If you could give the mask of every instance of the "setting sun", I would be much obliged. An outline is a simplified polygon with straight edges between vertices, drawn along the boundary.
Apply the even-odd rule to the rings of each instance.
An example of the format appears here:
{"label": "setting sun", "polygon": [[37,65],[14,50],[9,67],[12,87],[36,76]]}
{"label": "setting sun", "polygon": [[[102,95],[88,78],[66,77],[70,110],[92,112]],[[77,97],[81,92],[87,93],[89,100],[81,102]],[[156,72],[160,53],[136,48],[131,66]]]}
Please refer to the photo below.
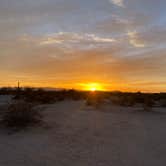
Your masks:
{"label": "setting sun", "polygon": [[96,89],[97,88],[93,87],[89,90],[94,91],[96,91]]}
{"label": "setting sun", "polygon": [[92,91],[102,91],[103,89],[102,85],[98,83],[88,83],[83,85],[85,90]]}

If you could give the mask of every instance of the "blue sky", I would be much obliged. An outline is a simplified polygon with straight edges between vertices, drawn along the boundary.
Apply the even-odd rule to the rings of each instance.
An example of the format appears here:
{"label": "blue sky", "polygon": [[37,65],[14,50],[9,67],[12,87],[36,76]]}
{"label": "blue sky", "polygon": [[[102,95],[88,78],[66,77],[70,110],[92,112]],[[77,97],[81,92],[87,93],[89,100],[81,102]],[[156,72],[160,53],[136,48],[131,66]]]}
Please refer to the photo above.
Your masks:
{"label": "blue sky", "polygon": [[72,87],[74,82],[76,87],[83,82],[100,82],[110,89],[114,88],[123,90],[166,91],[166,80],[165,76],[166,68],[166,12],[165,8],[166,4],[166,0],[83,0],[17,0],[0,0],[0,75],[3,80],[0,84],[1,86],[12,85],[19,79],[23,85],[36,86],[59,86]]}

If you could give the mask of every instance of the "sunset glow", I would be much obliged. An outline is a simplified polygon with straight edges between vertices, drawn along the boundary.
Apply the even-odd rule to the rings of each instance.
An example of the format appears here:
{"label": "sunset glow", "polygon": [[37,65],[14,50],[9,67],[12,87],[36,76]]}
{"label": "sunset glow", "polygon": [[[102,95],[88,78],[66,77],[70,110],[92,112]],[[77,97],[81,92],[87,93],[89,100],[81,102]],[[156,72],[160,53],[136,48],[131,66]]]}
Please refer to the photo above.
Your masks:
{"label": "sunset glow", "polygon": [[89,90],[92,91],[93,91],[93,92],[97,90],[95,89],[97,88],[93,87]]}
{"label": "sunset glow", "polygon": [[63,88],[71,89],[102,90],[142,91],[159,92],[166,91],[166,79],[165,75],[166,71],[166,40],[165,36],[166,32],[166,10],[165,12],[166,1],[147,0],[143,1],[137,0],[96,0],[92,1],[72,0],[65,1],[59,0],[53,0],[24,1],[14,0],[9,3],[5,1],[0,2],[0,39],[0,77],[1,79],[0,86],[16,86],[19,79],[22,86]]}
{"label": "sunset glow", "polygon": [[103,84],[97,83],[86,83],[88,84],[84,84],[82,85],[83,89],[83,90],[94,91],[103,91],[104,89],[102,85]]}

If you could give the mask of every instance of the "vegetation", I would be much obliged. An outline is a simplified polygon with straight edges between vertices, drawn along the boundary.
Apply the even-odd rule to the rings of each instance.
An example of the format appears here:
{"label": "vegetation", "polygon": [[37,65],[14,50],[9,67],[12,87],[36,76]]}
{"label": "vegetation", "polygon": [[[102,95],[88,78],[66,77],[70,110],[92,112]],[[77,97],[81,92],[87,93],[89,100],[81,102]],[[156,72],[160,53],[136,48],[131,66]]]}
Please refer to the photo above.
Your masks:
{"label": "vegetation", "polygon": [[98,108],[103,104],[104,100],[104,96],[102,95],[98,92],[92,92],[89,94],[88,95],[86,99],[86,105],[88,106],[92,106],[96,108]]}
{"label": "vegetation", "polygon": [[98,91],[92,92],[84,91],[68,90],[50,91],[42,89],[24,88],[10,88],[0,88],[0,95],[12,95],[14,99],[14,103],[10,104],[1,116],[1,124],[9,128],[16,129],[23,129],[33,125],[38,124],[42,121],[42,117],[39,111],[34,109],[33,104],[40,104],[53,103],[58,101],[69,100],[85,100],[87,106],[91,106],[95,108],[100,108],[104,103],[108,102],[117,105],[121,106],[130,107],[140,103],[143,107],[143,111],[150,112],[154,106],[159,106],[166,107],[166,93],[153,93],[151,94],[138,92],[136,93],[109,92],[102,92]]}
{"label": "vegetation", "polygon": [[39,111],[35,110],[32,105],[26,102],[20,101],[17,102],[9,105],[9,106],[7,110],[2,116],[2,121],[1,121],[4,126],[15,129],[22,129],[30,126],[35,124],[39,124],[41,121],[42,117]]}
{"label": "vegetation", "polygon": [[[19,99],[21,95],[21,98],[28,102],[35,103],[47,104],[48,103],[54,103],[58,101],[62,101],[66,99],[75,100],[83,99],[84,97],[85,96],[81,92],[73,90],[69,90],[53,91],[47,91],[43,89],[38,89],[26,88],[20,92]],[[14,98],[17,99],[17,95],[18,97],[17,93]]]}
{"label": "vegetation", "polygon": [[166,93],[143,93],[139,92],[135,93],[119,92],[120,91],[110,92],[103,92],[99,91],[93,92],[84,91],[68,90],[52,90],[50,91],[45,89],[37,88],[39,89],[31,88],[19,88],[19,92],[17,88],[1,88],[0,91],[0,95],[13,95],[15,100],[21,99],[27,102],[40,104],[53,103],[58,101],[69,100],[86,100],[86,104],[89,105],[99,105],[106,100],[109,101],[114,104],[124,106],[134,106],[134,105],[139,103],[145,105],[149,105],[150,103],[154,106],[155,106],[157,102],[159,106],[166,106]]}
{"label": "vegetation", "polygon": [[148,96],[146,97],[145,97],[143,105],[144,111],[148,112],[153,110],[152,109],[152,108],[155,104],[154,100],[149,96]]}
{"label": "vegetation", "polygon": [[163,107],[166,107],[166,98],[164,99],[159,100],[159,104]]}

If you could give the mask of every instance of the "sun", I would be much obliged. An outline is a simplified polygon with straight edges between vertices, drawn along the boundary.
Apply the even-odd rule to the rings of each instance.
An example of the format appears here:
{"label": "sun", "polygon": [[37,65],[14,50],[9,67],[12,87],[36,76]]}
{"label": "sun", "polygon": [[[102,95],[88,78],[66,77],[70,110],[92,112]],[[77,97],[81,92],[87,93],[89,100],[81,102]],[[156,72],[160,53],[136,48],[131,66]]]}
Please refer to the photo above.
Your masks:
{"label": "sun", "polygon": [[84,89],[90,91],[94,92],[95,91],[102,91],[103,89],[102,85],[98,83],[88,83],[84,85]]}
{"label": "sun", "polygon": [[97,88],[93,87],[89,90],[93,92],[97,90],[95,89]]}

